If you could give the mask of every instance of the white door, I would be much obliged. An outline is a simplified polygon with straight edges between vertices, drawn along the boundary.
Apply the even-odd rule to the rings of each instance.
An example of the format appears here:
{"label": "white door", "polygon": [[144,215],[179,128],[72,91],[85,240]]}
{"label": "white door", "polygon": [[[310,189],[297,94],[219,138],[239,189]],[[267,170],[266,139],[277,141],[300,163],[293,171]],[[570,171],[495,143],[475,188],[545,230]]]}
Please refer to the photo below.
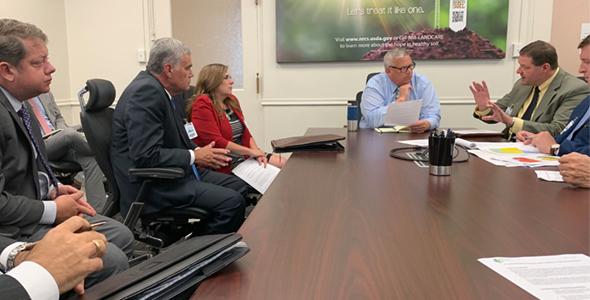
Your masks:
{"label": "white door", "polygon": [[261,11],[259,0],[217,0],[213,1],[199,0],[175,0],[171,2],[172,35],[191,47],[195,77],[193,83],[195,85],[200,69],[205,65],[212,63],[222,63],[230,67],[230,72],[234,80],[234,93],[238,98],[243,109],[247,125],[260,147],[268,151],[270,147],[266,147],[264,139],[263,116],[258,89],[257,76],[260,76],[259,51],[260,47],[259,30],[259,15]]}

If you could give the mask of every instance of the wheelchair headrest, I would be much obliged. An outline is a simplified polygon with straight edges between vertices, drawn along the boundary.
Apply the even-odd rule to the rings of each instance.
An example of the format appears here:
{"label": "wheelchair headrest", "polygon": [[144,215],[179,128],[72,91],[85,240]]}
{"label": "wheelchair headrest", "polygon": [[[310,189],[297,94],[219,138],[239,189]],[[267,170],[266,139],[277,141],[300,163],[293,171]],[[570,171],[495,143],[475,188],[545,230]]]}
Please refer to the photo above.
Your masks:
{"label": "wheelchair headrest", "polygon": [[86,82],[86,87],[89,93],[89,98],[87,103],[85,107],[85,112],[90,112],[103,110],[111,105],[114,101],[116,93],[115,89],[113,85],[110,81],[101,79],[91,79]]}

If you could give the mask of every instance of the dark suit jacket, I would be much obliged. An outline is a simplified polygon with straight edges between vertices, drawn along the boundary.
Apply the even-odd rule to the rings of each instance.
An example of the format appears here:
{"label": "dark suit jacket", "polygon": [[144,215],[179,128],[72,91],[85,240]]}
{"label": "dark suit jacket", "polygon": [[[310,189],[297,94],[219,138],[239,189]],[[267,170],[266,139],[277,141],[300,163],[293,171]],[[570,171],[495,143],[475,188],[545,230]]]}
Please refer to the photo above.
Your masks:
{"label": "dark suit jacket", "polygon": [[2,295],[3,299],[30,299],[29,295],[20,283],[14,278],[10,276],[6,275],[0,275],[0,295]]}
{"label": "dark suit jacket", "polygon": [[[548,131],[554,136],[558,134],[566,126],[572,111],[584,98],[590,94],[590,87],[583,81],[560,69],[553,81],[552,81],[543,97],[540,101],[530,121],[525,121],[522,129],[530,132],[537,133],[543,131]],[[507,94],[495,103],[504,110],[510,108],[510,116],[516,116],[523,106],[525,101],[532,91],[533,86],[527,85],[523,85],[520,78],[514,85],[513,89]],[[474,117],[479,118],[478,114],[474,114]],[[507,133],[508,129],[504,131]]]}
{"label": "dark suit jacket", "polygon": [[[22,286],[17,280],[10,276],[4,275],[0,275],[0,294],[3,299],[29,299],[29,295]],[[0,236],[0,253],[9,245],[16,241]]]}
{"label": "dark suit jacket", "polygon": [[571,116],[570,123],[562,133],[556,137],[556,141],[560,144],[559,154],[562,155],[572,152],[579,152],[590,156],[590,119],[585,119],[585,124],[575,131],[571,140],[567,140],[567,137],[576,129],[582,118],[590,108],[590,96],[588,96],[576,107]]}
{"label": "dark suit jacket", "polygon": [[[16,238],[21,234],[31,234],[41,218],[44,208],[40,198],[37,163],[36,165],[32,145],[22,121],[4,94],[0,90],[0,232],[4,226],[18,227],[20,231]],[[33,132],[38,141],[42,141],[39,126],[32,117]],[[43,142],[39,143],[41,153],[38,155],[46,155]]]}
{"label": "dark suit jacket", "polygon": [[[158,80],[146,71],[141,71],[125,90],[121,96],[116,106],[113,118],[111,156],[115,177],[121,192],[121,213],[126,215],[130,205],[134,200],[139,189],[140,181],[127,175],[129,168],[138,167],[173,167],[185,169],[185,178],[171,183],[166,187],[175,189],[176,197],[165,202],[159,196],[158,187],[151,187],[150,192],[151,201],[147,201],[143,213],[151,213],[165,208],[185,205],[194,198],[194,186],[183,184],[187,181],[195,181],[190,165],[190,155],[188,149],[193,149],[197,146],[188,138],[178,114],[173,108],[165,90]],[[184,109],[177,106],[176,109]]]}

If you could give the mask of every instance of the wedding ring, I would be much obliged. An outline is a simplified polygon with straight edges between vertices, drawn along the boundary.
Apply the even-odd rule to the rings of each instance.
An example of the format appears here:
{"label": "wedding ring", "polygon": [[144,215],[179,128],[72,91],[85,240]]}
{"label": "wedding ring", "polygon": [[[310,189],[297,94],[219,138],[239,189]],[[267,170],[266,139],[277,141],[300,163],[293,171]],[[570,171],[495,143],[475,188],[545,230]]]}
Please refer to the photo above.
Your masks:
{"label": "wedding ring", "polygon": [[102,252],[102,250],[104,242],[102,240],[94,239],[92,242],[96,248],[96,255],[97,255]]}

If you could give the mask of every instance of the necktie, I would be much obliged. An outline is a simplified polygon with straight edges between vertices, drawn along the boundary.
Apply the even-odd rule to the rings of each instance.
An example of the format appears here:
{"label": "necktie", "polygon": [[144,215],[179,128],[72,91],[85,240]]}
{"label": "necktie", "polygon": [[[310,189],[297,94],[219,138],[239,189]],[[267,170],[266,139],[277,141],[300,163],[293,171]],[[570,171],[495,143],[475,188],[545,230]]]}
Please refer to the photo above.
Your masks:
{"label": "necktie", "polygon": [[46,158],[41,151],[33,134],[32,135],[31,122],[31,117],[24,104],[18,112],[17,112],[23,121],[28,135],[39,158],[49,177],[51,182],[54,186],[58,195],[59,195],[58,186],[58,181],[52,171]]}
{"label": "necktie", "polygon": [[540,91],[538,87],[535,87],[533,96],[531,101],[525,112],[522,116],[522,119],[525,120],[530,120],[535,109],[537,105],[538,100]]}
{"label": "necktie", "polygon": [[[199,181],[201,181],[200,175],[198,170],[194,163],[192,165],[191,163],[191,168],[196,180]],[[170,99],[171,106],[173,110],[174,114],[175,119],[176,117],[176,106],[174,100],[175,99]]]}
{"label": "necktie", "polygon": [[44,135],[48,134],[52,131],[51,127],[48,123],[47,119],[45,117],[42,113],[38,105],[40,104],[34,99],[32,99],[28,101],[31,105],[34,114],[38,122],[41,126]]}

